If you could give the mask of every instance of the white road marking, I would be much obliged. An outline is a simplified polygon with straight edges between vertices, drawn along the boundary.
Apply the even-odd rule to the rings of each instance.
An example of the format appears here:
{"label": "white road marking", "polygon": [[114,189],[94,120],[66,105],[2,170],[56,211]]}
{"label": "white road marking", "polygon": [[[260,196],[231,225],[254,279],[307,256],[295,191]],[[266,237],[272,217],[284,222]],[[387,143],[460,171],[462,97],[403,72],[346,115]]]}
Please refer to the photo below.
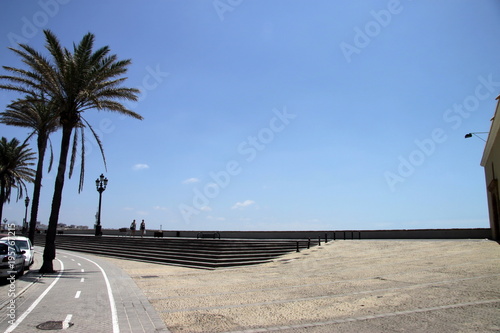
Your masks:
{"label": "white road marking", "polygon": [[75,297],[75,298],[79,298],[81,294],[81,291],[77,291]]}
{"label": "white road marking", "polygon": [[78,266],[81,266],[81,263],[77,263]]}
{"label": "white road marking", "polygon": [[72,314],[68,314],[62,324],[62,329],[64,330],[68,328],[69,328],[69,323],[72,318]]}
{"label": "white road marking", "polygon": [[[92,260],[87,258],[76,255],[72,255],[74,256],[88,261],[92,263],[98,267],[100,269],[106,284],[108,295],[111,310],[112,320],[113,329],[113,333],[118,333],[120,332],[116,305],[114,298],[109,280],[106,273],[102,267],[98,264]],[[82,271],[83,273],[83,268]]]}
{"label": "white road marking", "polygon": [[84,273],[86,271],[83,269],[81,269],[81,272]]}
{"label": "white road marking", "polygon": [[4,333],[8,333],[13,332],[13,330],[17,328],[17,327],[34,309],[48,293],[54,286],[59,280],[64,271],[64,265],[62,261],[56,258],[55,260],[58,260],[61,266],[61,268],[58,275],[57,276],[47,289],[40,295],[24,313],[11,325],[7,328]]}
{"label": "white road marking", "polygon": [[84,282],[85,278],[81,278],[80,282]]}

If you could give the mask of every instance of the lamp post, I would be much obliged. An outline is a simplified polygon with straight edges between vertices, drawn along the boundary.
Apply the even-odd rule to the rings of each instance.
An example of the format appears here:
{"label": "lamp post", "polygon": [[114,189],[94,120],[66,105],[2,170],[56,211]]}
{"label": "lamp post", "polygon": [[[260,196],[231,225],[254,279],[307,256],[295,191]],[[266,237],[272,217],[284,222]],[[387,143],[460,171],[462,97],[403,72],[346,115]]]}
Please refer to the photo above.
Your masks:
{"label": "lamp post", "polygon": [[97,222],[95,228],[95,236],[99,236],[102,234],[101,231],[101,212],[102,192],[105,191],[108,181],[107,177],[106,179],[102,173],[97,180],[96,178],[95,184],[96,182],[96,188],[99,193],[99,202],[98,211]]}
{"label": "lamp post", "polygon": [[474,136],[485,142],[487,141],[485,140],[476,134],[486,134],[490,132],[472,132],[470,133],[465,134],[465,138],[472,138],[470,137]]}
{"label": "lamp post", "polygon": [[25,202],[25,214],[23,228],[23,233],[25,233],[28,229],[27,214],[28,208],[30,201],[29,197],[27,196],[26,195]]}

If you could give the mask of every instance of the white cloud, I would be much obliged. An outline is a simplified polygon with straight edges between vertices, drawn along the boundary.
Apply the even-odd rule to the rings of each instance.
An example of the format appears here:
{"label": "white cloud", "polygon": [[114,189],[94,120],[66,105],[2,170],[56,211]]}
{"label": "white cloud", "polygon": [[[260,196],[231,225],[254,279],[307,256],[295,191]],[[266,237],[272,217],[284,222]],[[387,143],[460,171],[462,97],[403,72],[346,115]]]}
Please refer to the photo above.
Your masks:
{"label": "white cloud", "polygon": [[158,210],[167,211],[168,209],[167,207],[159,206],[154,206],[153,208],[154,210]]}
{"label": "white cloud", "polygon": [[149,169],[149,165],[145,164],[136,164],[131,168],[136,171],[142,170]]}
{"label": "white cloud", "polygon": [[220,221],[224,221],[227,219],[223,217],[221,217],[207,216],[206,218],[207,220]]}
{"label": "white cloud", "polygon": [[213,210],[212,209],[212,208],[208,206],[204,206],[199,209],[202,211],[208,212]]}
{"label": "white cloud", "polygon": [[195,177],[187,179],[182,182],[184,184],[189,184],[196,183],[200,181],[198,178],[193,178]]}
{"label": "white cloud", "polygon": [[251,200],[246,200],[242,202],[238,202],[231,207],[231,209],[241,209],[255,204],[255,201]]}

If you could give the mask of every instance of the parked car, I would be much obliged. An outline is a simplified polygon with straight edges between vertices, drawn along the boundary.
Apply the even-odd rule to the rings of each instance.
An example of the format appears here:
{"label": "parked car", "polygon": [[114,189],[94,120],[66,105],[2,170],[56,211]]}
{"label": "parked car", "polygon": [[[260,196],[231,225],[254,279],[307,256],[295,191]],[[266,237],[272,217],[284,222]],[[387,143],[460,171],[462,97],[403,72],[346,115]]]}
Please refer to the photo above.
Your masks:
{"label": "parked car", "polygon": [[20,250],[17,245],[13,244],[13,245],[8,241],[0,240],[0,278],[5,278],[9,277],[14,273],[18,277],[23,275],[24,271],[25,261],[24,250]]}
{"label": "parked car", "polygon": [[34,248],[29,238],[22,236],[11,236],[9,237],[4,237],[0,239],[0,241],[14,241],[17,246],[21,251],[25,250],[25,268],[29,268],[33,263],[34,259]]}

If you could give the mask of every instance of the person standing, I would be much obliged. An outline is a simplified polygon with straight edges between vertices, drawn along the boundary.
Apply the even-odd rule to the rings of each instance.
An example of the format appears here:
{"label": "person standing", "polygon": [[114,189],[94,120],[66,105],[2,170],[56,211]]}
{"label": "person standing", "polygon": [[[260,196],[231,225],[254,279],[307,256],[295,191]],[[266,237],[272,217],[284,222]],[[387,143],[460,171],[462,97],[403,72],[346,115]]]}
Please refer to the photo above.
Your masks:
{"label": "person standing", "polygon": [[140,226],[141,234],[141,236],[142,238],[145,232],[145,222],[143,219]]}
{"label": "person standing", "polygon": [[130,225],[131,235],[134,236],[135,236],[136,224],[135,218]]}

